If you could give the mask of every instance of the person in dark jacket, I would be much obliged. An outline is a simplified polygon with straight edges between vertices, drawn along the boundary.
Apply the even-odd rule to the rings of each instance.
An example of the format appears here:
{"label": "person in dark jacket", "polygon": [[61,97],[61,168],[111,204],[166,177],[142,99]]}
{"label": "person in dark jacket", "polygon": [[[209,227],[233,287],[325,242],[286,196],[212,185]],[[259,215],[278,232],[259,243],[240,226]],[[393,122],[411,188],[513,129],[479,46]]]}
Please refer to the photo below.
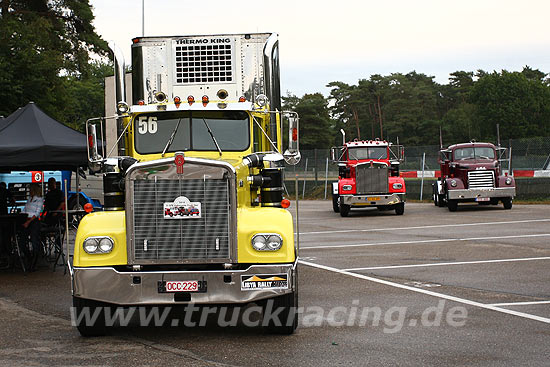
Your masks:
{"label": "person in dark jacket", "polygon": [[45,214],[44,221],[47,225],[55,225],[61,216],[61,213],[54,212],[63,209],[64,197],[62,191],[58,188],[56,183],[55,178],[51,177],[48,181],[48,191],[45,197],[44,206],[44,210]]}

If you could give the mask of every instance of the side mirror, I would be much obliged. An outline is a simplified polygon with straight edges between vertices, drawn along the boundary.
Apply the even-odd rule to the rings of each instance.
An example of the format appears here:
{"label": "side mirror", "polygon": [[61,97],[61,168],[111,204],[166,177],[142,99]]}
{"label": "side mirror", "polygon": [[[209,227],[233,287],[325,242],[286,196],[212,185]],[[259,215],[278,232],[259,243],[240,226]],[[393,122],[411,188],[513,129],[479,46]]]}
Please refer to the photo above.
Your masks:
{"label": "side mirror", "polygon": [[[103,165],[103,158],[101,154],[99,154],[99,149],[97,135],[96,125],[91,122],[94,119],[89,119],[86,123],[86,133],[88,142],[87,147],[87,152],[89,164],[88,165],[91,175],[102,171]],[[104,145],[102,145],[102,153],[103,151]]]}
{"label": "side mirror", "polygon": [[287,164],[291,165],[295,165],[299,163],[301,158],[301,155],[299,151],[299,118],[297,114],[293,112],[285,113],[284,116],[287,116],[288,122],[288,149],[284,152],[283,156]]}
{"label": "side mirror", "polygon": [[344,147],[332,147],[330,151],[330,154],[331,160],[333,163],[337,163],[341,161],[342,157],[343,157],[344,151],[343,152]]}
{"label": "side mirror", "polygon": [[101,155],[99,155],[98,150],[97,137],[96,126],[94,125],[89,125],[87,137],[88,137],[88,159],[91,163],[95,163],[101,161],[102,159]]}

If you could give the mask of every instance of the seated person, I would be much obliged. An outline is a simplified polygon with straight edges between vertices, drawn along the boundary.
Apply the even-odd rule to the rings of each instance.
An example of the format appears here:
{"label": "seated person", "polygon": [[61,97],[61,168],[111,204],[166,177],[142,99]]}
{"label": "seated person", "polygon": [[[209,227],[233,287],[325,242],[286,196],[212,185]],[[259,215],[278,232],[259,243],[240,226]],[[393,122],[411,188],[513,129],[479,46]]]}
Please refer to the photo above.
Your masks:
{"label": "seated person", "polygon": [[41,187],[37,184],[30,184],[30,197],[25,206],[22,212],[27,214],[27,220],[22,225],[24,235],[30,235],[33,250],[32,259],[30,266],[31,271],[35,270],[37,261],[41,253],[40,234],[40,230],[41,228],[39,218],[42,211],[44,200],[42,197],[42,192]]}
{"label": "seated person", "polygon": [[51,177],[48,181],[48,191],[45,197],[44,204],[44,214],[45,212],[44,222],[48,225],[53,225],[57,224],[59,218],[61,218],[61,213],[55,213],[55,211],[62,210],[64,205],[64,196],[61,190],[57,186],[55,178]]}

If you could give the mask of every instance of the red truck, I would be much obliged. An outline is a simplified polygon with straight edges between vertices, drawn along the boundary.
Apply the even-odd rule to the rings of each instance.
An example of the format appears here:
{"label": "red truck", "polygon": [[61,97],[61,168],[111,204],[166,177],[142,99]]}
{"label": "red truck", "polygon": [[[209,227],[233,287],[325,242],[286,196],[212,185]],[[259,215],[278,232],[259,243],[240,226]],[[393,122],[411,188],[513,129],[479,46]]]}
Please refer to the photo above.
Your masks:
{"label": "red truck", "polygon": [[477,202],[482,205],[496,205],[501,201],[505,209],[511,209],[513,198],[516,192],[515,179],[506,172],[503,172],[501,162],[507,161],[506,156],[510,154],[506,148],[497,147],[492,143],[473,142],[452,145],[445,149],[441,149],[439,159],[441,176],[433,186],[433,200],[435,205],[441,207],[447,206],[449,211],[456,212],[459,202]]}
{"label": "red truck", "polygon": [[366,141],[353,141],[345,143],[340,147],[333,147],[331,151],[332,161],[338,164],[339,172],[338,182],[334,182],[332,199],[334,212],[339,212],[342,217],[347,217],[351,208],[376,207],[380,210],[395,210],[397,215],[402,215],[404,211],[406,189],[404,180],[399,174],[399,167],[404,155],[403,146],[377,139]]}

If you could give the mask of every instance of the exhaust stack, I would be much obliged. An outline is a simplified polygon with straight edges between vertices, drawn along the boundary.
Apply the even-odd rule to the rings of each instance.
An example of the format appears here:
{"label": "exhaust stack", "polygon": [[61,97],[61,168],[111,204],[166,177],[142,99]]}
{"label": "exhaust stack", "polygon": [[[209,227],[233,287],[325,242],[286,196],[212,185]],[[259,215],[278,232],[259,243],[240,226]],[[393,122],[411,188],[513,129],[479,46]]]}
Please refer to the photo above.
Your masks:
{"label": "exhaust stack", "polygon": [[[122,102],[126,103],[126,96],[125,73],[126,66],[123,54],[121,50],[113,41],[109,41],[109,47],[113,54],[114,61],[115,81],[115,97],[116,103],[115,110],[117,114],[119,114],[118,107],[119,103]],[[118,147],[118,153],[121,157],[125,155],[125,144],[124,139],[120,139]],[[117,136],[120,137],[123,132],[122,119],[117,119]]]}

